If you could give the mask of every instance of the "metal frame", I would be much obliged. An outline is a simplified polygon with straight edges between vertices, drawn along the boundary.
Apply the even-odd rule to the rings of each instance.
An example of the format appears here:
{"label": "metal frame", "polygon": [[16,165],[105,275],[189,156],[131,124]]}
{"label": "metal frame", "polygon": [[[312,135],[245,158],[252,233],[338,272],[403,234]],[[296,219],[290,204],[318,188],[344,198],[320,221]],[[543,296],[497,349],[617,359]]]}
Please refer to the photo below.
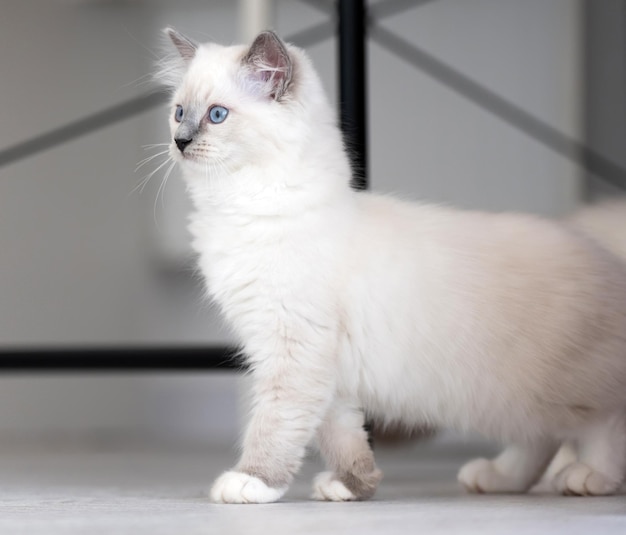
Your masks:
{"label": "metal frame", "polygon": [[[367,34],[378,44],[449,88],[556,152],[576,163],[588,172],[626,190],[626,169],[606,158],[586,145],[568,136],[402,38],[378,24],[384,18],[437,0],[381,0],[373,4],[367,14],[364,0],[338,0],[336,10],[331,0],[300,0],[328,14],[329,20],[287,37],[286,40],[302,47],[309,46],[332,36],[339,26],[339,51],[341,123],[354,167],[354,188],[361,189],[367,188],[367,163],[366,66]],[[136,348],[123,347],[66,349],[62,348],[0,349],[0,370],[151,370],[230,369],[239,367],[235,349],[221,346],[208,347]],[[130,118],[167,102],[165,94],[152,92],[107,109],[9,148],[0,151],[0,167],[16,162],[117,122]]]}
{"label": "metal frame", "polygon": [[209,346],[205,347],[121,347],[99,348],[36,348],[4,350],[0,351],[0,371],[27,371],[31,370],[44,371],[108,371],[123,370],[130,371],[161,370],[166,371],[217,370],[240,369],[242,365],[235,348],[224,346]]}
{"label": "metal frame", "polygon": [[[572,161],[588,172],[622,189],[626,189],[626,169],[588,146],[565,134],[474,80],[439,60],[424,50],[384,28],[380,23],[386,17],[433,2],[438,0],[379,0],[370,7],[368,12],[358,16],[358,20],[365,20],[364,31],[368,31],[371,40],[404,60],[413,67],[427,74],[442,84],[535,140]],[[13,163],[72,140],[80,136],[134,116],[165,103],[167,99],[163,93],[151,92],[62,127],[0,151],[0,167]],[[288,36],[286,40],[302,47],[310,46],[330,37],[335,33],[336,15],[332,0],[300,0],[330,15],[329,20]],[[347,0],[338,0],[339,11],[357,9],[364,3]]]}
{"label": "metal frame", "polygon": [[363,190],[367,188],[367,63],[366,55],[367,31],[366,14],[364,0],[343,0],[338,3],[338,33],[339,45],[338,50],[340,110],[341,127],[351,160],[353,173],[352,182],[353,187],[358,190]]}

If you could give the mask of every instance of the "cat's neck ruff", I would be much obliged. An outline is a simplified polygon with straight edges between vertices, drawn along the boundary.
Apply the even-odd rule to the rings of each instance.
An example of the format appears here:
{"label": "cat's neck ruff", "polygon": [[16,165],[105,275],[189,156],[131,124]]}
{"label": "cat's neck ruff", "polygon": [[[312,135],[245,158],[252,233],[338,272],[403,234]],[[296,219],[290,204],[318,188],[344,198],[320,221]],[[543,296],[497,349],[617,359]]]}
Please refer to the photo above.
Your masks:
{"label": "cat's neck ruff", "polygon": [[[303,156],[300,161],[293,161],[287,156],[281,161],[246,166],[233,171],[226,169],[186,170],[185,177],[195,210],[200,216],[213,218],[234,217],[282,218],[291,219],[306,216],[316,212],[327,212],[331,210],[350,211],[354,204],[354,194],[349,185],[349,168],[343,158],[338,158],[335,163],[330,158],[324,166],[306,164],[307,158]],[[345,175],[341,181],[331,165],[344,171],[338,176]],[[332,181],[327,178],[334,177]]]}

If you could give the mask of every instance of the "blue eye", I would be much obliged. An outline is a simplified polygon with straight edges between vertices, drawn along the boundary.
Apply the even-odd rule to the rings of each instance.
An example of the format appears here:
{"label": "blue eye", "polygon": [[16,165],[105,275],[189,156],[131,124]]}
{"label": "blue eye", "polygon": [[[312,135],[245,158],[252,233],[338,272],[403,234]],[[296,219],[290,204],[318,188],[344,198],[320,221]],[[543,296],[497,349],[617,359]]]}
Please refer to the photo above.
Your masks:
{"label": "blue eye", "polygon": [[177,105],[176,108],[174,117],[176,122],[181,122],[183,118],[184,114],[184,113],[183,109],[181,105]]}
{"label": "blue eye", "polygon": [[208,115],[209,119],[212,123],[217,124],[222,123],[226,118],[230,110],[222,106],[217,105],[210,108]]}

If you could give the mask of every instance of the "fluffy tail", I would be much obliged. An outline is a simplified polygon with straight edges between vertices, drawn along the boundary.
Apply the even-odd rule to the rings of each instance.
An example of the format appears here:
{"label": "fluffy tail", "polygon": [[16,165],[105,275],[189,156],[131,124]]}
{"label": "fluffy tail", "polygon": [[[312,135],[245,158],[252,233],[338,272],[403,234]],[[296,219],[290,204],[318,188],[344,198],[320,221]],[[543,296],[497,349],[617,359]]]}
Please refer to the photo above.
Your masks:
{"label": "fluffy tail", "polygon": [[580,229],[608,249],[626,261],[626,198],[622,198],[615,200],[606,200],[586,206],[573,214],[569,219],[572,224]]}

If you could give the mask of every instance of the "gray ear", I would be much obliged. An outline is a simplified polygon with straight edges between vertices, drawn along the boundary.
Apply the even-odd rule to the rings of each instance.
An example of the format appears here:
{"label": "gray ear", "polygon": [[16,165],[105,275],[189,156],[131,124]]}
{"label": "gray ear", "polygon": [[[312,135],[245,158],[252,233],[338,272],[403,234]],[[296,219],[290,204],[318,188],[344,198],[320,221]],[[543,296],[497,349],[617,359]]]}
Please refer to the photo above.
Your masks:
{"label": "gray ear", "polygon": [[292,61],[286,47],[278,35],[271,31],[265,31],[257,36],[242,62],[249,67],[253,75],[257,77],[266,87],[267,94],[276,100],[280,99],[287,91],[292,80],[293,66]]}
{"label": "gray ear", "polygon": [[181,57],[186,61],[191,61],[195,55],[198,45],[192,40],[181,34],[172,28],[170,27],[164,29],[164,33],[166,33],[176,47]]}

